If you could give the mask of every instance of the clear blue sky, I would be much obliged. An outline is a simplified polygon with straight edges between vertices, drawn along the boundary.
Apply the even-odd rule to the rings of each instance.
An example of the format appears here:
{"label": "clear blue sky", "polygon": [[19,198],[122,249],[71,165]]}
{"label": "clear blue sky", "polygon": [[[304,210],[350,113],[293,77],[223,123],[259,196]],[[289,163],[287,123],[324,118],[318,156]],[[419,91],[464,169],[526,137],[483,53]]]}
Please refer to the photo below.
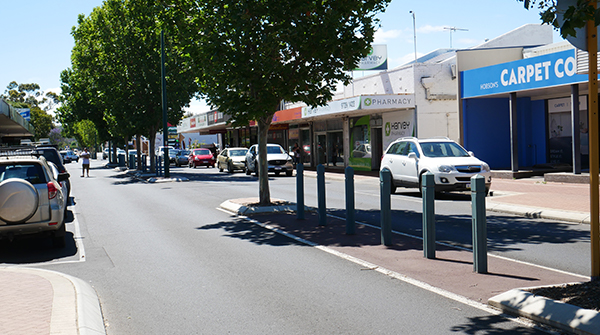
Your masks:
{"label": "clear blue sky", "polygon": [[[381,21],[381,30],[377,33],[375,43],[388,44],[388,63],[390,68],[396,67],[414,58],[413,29],[413,19],[409,11],[415,11],[417,33],[417,52],[420,56],[436,49],[450,47],[450,32],[443,27],[455,27],[469,30],[452,32],[452,47],[457,48],[467,48],[480,44],[486,39],[491,39],[528,23],[540,23],[538,10],[525,10],[522,3],[515,0],[458,0],[454,1],[442,0],[393,0],[385,13],[380,15]],[[102,0],[28,0],[26,1],[3,1],[1,8],[0,30],[2,33],[0,59],[0,91],[3,92],[11,81],[22,83],[38,83],[42,89],[56,91],[60,86],[60,72],[70,66],[70,57],[73,41],[70,31],[77,21],[78,14],[89,15],[93,8],[102,4]],[[199,112],[208,109],[201,103],[195,103],[192,111]],[[562,40],[555,33],[554,42]]]}

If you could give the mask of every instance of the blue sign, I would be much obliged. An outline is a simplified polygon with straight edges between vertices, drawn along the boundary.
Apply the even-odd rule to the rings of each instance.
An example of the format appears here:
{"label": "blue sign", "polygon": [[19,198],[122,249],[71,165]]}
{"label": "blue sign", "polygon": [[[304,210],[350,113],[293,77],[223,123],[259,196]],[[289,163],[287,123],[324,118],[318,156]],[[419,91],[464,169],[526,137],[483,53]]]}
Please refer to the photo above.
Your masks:
{"label": "blue sign", "polygon": [[556,53],[480,68],[462,72],[462,98],[469,98],[528,90],[586,82],[589,76],[576,73],[577,68],[574,49]]}
{"label": "blue sign", "polygon": [[25,120],[30,121],[30,109],[28,108],[19,108],[15,110],[19,111],[18,112]]}

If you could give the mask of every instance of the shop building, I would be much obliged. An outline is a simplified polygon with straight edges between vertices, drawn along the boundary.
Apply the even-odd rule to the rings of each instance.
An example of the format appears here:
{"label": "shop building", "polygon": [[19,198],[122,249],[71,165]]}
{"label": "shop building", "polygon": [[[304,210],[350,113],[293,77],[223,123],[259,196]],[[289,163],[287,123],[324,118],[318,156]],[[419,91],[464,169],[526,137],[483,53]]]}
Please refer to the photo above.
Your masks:
{"label": "shop building", "polygon": [[32,139],[34,134],[33,126],[23,117],[18,109],[11,106],[6,102],[0,98],[0,144],[5,145],[16,145],[20,144],[21,140]]}
{"label": "shop building", "polygon": [[[589,163],[588,136],[587,71],[587,53],[575,48],[566,41],[533,48],[514,48],[498,50],[494,64],[461,70],[461,88],[460,92],[461,110],[465,146],[474,151],[494,169],[515,172],[537,168],[558,169],[566,167],[576,174],[587,168]],[[475,50],[458,54],[459,64],[462,58],[483,58],[488,50]]]}
{"label": "shop building", "polygon": [[[323,107],[311,108],[296,104],[288,104],[288,108],[302,107],[302,119],[290,122],[290,130],[294,128],[294,123],[303,124],[307,135],[301,138],[310,138],[311,164],[318,164],[351,166],[356,169],[379,170],[380,159],[388,144],[399,137],[410,136],[425,138],[443,136],[464,144],[463,121],[459,96],[460,84],[460,69],[457,62],[457,49],[439,49],[419,58],[414,62],[393,69],[354,79],[350,85],[344,87],[335,94],[333,101]],[[478,59],[474,57],[462,57],[463,68],[473,68],[488,62],[504,49],[522,50],[529,47],[535,47],[552,43],[552,27],[531,24],[523,26],[494,39],[485,42],[471,50],[487,50],[486,59]],[[467,145],[467,150],[473,150]]]}

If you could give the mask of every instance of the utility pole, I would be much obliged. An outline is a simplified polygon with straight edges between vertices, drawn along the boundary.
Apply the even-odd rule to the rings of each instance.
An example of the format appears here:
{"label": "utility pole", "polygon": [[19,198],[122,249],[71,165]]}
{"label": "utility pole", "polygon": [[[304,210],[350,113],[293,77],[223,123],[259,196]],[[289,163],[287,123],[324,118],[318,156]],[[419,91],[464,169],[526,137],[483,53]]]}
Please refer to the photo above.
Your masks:
{"label": "utility pole", "polygon": [[444,30],[449,30],[450,32],[450,48],[452,48],[452,32],[461,31],[468,31],[468,29],[459,28],[453,27],[444,27]]}
{"label": "utility pole", "polygon": [[413,11],[409,11],[410,14],[412,14],[413,24],[414,45],[414,58],[416,64],[417,58],[417,46],[416,27],[416,23],[415,14]]}
{"label": "utility pole", "polygon": [[161,79],[162,101],[163,127],[163,145],[164,149],[163,153],[164,169],[164,174],[165,178],[169,178],[170,174],[169,170],[170,160],[168,145],[168,133],[169,135],[167,120],[167,99],[166,84],[165,61],[164,29],[161,33]]}

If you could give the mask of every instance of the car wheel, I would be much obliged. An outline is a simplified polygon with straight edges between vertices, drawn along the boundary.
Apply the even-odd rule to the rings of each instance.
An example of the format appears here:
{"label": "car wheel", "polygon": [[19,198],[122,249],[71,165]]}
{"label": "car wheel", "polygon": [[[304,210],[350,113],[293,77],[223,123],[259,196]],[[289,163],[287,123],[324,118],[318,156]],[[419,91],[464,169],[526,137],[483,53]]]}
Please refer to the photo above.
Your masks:
{"label": "car wheel", "polygon": [[294,171],[290,170],[286,172],[286,176],[289,177],[291,177],[293,173],[293,172]]}
{"label": "car wheel", "polygon": [[24,222],[31,218],[34,215],[38,208],[39,202],[39,196],[37,191],[33,185],[27,181],[22,179],[7,179],[0,183],[0,204],[2,204],[0,208],[0,219],[8,223],[15,223]]}
{"label": "car wheel", "polygon": [[251,172],[247,165],[245,167],[245,171],[246,175],[250,175],[251,173]]}

